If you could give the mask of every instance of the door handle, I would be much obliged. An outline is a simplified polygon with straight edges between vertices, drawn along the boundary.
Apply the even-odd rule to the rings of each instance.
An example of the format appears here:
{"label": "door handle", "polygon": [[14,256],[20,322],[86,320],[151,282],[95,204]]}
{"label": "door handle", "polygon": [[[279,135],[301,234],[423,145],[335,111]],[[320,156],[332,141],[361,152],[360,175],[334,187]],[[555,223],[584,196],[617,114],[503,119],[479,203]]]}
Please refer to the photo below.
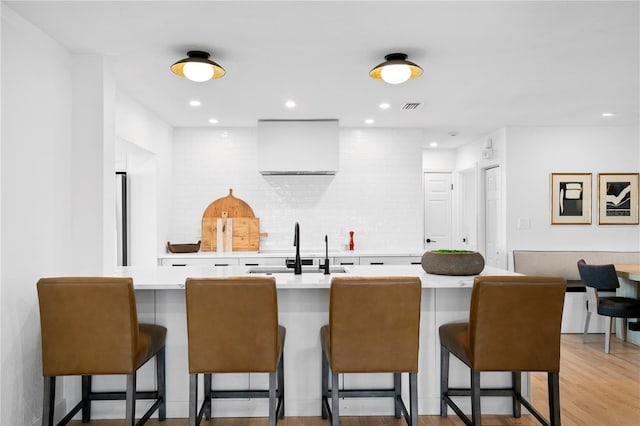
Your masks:
{"label": "door handle", "polygon": [[434,240],[433,240],[429,238],[427,238],[426,241],[427,243],[436,242],[438,241]]}

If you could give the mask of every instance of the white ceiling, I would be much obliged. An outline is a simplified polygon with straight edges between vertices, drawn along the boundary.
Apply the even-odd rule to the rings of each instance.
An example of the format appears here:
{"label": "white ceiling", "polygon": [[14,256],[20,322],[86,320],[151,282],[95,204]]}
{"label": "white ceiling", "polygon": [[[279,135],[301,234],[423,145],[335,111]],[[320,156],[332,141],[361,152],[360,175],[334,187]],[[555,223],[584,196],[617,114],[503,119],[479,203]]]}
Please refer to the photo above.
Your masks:
{"label": "white ceiling", "polygon": [[[532,125],[638,125],[640,110],[640,55],[639,2],[564,2],[348,1],[222,2],[218,1],[62,2],[5,1],[8,6],[46,32],[73,53],[112,55],[119,87],[173,126],[211,126],[207,120],[213,116],[219,120],[218,126],[255,126],[258,119],[338,118],[342,127],[363,127],[365,118],[376,119],[372,126],[426,128],[426,139],[452,144],[464,143],[503,126]],[[228,72],[224,78],[197,84],[172,74],[168,66],[186,56],[186,50],[206,50]],[[424,69],[423,75],[402,85],[391,85],[369,78],[368,71],[383,60],[385,53],[404,52]],[[422,102],[424,106],[411,112],[399,109],[406,102]],[[200,108],[189,107],[188,100],[197,98],[203,102]],[[283,106],[291,98],[299,105],[292,111]],[[377,106],[386,101],[393,107],[384,111]],[[604,119],[602,112],[615,112],[616,116]]]}

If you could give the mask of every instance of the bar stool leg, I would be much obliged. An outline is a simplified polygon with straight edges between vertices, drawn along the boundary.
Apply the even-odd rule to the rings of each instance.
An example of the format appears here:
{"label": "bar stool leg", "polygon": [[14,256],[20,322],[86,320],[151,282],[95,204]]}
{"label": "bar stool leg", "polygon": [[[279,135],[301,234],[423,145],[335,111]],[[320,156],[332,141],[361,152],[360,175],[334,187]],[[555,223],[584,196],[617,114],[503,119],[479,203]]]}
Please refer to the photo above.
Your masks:
{"label": "bar stool leg", "polygon": [[158,410],[159,420],[166,420],[166,379],[165,356],[165,350],[163,347],[156,355],[156,367],[157,383],[158,399],[161,401]]}
{"label": "bar stool leg", "polygon": [[472,414],[472,426],[481,426],[481,416],[480,393],[480,372],[471,370],[471,392]]}
{"label": "bar stool leg", "polygon": [[561,413],[560,409],[559,388],[559,372],[548,372],[548,391],[549,399],[550,421],[550,426],[561,426]]}
{"label": "bar stool leg", "polygon": [[394,411],[395,418],[401,418],[402,414],[400,403],[402,388],[401,382],[402,380],[401,373],[393,373],[394,379],[394,405],[395,413]]}
{"label": "bar stool leg", "polygon": [[55,388],[56,376],[45,376],[44,379],[43,411],[42,426],[53,426],[54,409],[55,393]]}
{"label": "bar stool leg", "polygon": [[81,385],[82,393],[82,422],[85,423],[89,422],[91,418],[91,402],[90,397],[92,380],[90,375],[83,375],[81,379],[82,387]]}
{"label": "bar stool leg", "polygon": [[338,374],[332,372],[332,390],[331,394],[332,398],[332,416],[331,414],[332,422],[332,426],[339,426],[339,381]]}
{"label": "bar stool leg", "polygon": [[512,372],[512,385],[514,393],[512,400],[512,405],[513,417],[517,418],[521,418],[521,404],[519,398],[521,395],[521,372]]}
{"label": "bar stool leg", "polygon": [[417,385],[417,372],[410,372],[409,375],[410,384],[409,388],[410,394],[410,416],[411,426],[418,426],[418,420],[419,422],[418,413],[418,408]]}
{"label": "bar stool leg", "polygon": [[126,415],[125,426],[135,426],[135,410],[136,388],[136,371],[131,374],[127,375],[126,400]]}
{"label": "bar stool leg", "polygon": [[321,411],[322,419],[328,419],[328,414],[325,406],[325,402],[328,397],[328,378],[329,376],[328,361],[323,349],[322,354],[322,362],[321,360],[322,365],[321,369],[322,379],[322,384]]}
{"label": "bar stool leg", "polygon": [[447,416],[447,412],[448,406],[446,401],[444,397],[448,392],[449,374],[449,351],[443,346],[441,346],[441,366],[440,371],[441,391],[441,395],[440,414],[443,418]]}
{"label": "bar stool leg", "polygon": [[198,397],[197,393],[198,387],[198,374],[190,374],[189,404],[189,415],[188,426],[197,426],[198,422]]}
{"label": "bar stool leg", "polygon": [[279,361],[278,368],[277,373],[278,371],[277,379],[278,377],[278,388],[277,386],[279,396],[279,400],[281,400],[280,404],[280,409],[277,414],[280,419],[284,418],[285,410],[285,391],[284,368],[284,353],[282,353]]}
{"label": "bar stool leg", "polygon": [[276,392],[277,372],[270,372],[269,375],[269,426],[276,426],[276,411],[277,403]]}
{"label": "bar stool leg", "polygon": [[[211,420],[212,402],[211,396],[212,382],[212,374],[208,373],[203,374],[204,378],[204,416],[206,420]],[[196,394],[196,408],[197,406],[197,392]]]}

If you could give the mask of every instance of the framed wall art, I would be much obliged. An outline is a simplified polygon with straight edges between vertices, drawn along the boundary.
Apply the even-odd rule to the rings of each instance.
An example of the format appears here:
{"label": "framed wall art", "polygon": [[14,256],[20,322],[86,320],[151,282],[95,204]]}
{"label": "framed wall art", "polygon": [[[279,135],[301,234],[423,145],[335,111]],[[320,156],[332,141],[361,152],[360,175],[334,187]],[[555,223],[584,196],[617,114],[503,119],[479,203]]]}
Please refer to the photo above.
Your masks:
{"label": "framed wall art", "polygon": [[637,225],[639,222],[639,200],[638,196],[639,182],[639,173],[603,173],[598,175],[598,198],[599,224],[614,224]]}
{"label": "framed wall art", "polygon": [[550,193],[551,199],[551,224],[565,224],[570,225],[591,224],[592,188],[592,173],[552,173]]}

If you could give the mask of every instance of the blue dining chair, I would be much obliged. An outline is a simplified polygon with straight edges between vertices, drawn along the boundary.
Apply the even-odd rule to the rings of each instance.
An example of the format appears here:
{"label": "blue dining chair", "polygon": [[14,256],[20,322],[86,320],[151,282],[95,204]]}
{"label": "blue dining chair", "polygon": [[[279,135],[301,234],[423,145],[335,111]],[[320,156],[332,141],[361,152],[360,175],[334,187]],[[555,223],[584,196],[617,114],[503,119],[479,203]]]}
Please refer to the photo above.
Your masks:
{"label": "blue dining chair", "polygon": [[591,315],[594,312],[605,317],[605,354],[610,352],[611,329],[613,325],[612,318],[622,318],[622,332],[623,340],[626,342],[627,318],[640,318],[640,300],[628,297],[615,296],[599,297],[598,291],[615,291],[619,286],[618,278],[613,264],[597,265],[589,265],[581,258],[577,263],[578,270],[581,278],[586,288],[587,297],[586,306],[587,311],[583,336],[583,341],[586,339]]}

